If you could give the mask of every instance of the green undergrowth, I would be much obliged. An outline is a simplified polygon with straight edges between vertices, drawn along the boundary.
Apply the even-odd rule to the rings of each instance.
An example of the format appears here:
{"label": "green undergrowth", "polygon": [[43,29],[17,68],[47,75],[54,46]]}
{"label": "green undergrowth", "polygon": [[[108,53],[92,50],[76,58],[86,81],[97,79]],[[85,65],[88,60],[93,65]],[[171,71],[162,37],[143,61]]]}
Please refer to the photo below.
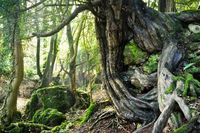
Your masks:
{"label": "green undergrowth", "polygon": [[[200,61],[200,57],[193,49],[193,53],[191,50],[190,53],[192,54],[189,54],[187,64],[184,64],[183,72],[182,73],[178,75],[173,77],[173,81],[168,89],[166,89],[166,94],[172,93],[175,89],[176,87],[177,81],[182,81],[184,84],[184,88],[177,88],[176,92],[177,90],[178,95],[189,98],[189,100],[195,100],[197,99],[199,94],[200,94],[200,84],[199,80],[196,76],[200,73],[200,69],[199,65]],[[194,49],[196,49],[195,47]]]}
{"label": "green undergrowth", "polygon": [[51,130],[51,127],[47,126],[43,124],[28,122],[17,122],[15,123],[11,123],[8,127],[4,128],[1,132],[4,133],[34,133],[41,132],[43,130]]}
{"label": "green undergrowth", "polygon": [[196,117],[192,119],[187,123],[176,129],[175,129],[173,133],[187,133],[191,132],[192,129],[198,118],[199,117]]}
{"label": "green undergrowth", "polygon": [[124,62],[126,65],[130,65],[143,63],[146,59],[147,57],[147,53],[141,50],[135,43],[131,42],[125,46],[124,55]]}
{"label": "green undergrowth", "polygon": [[75,118],[73,119],[75,120],[67,120],[61,123],[61,125],[56,126],[53,128],[52,128],[51,132],[53,133],[57,133],[60,132],[58,133],[62,132],[60,133],[64,132],[63,133],[68,131],[71,127],[75,127],[75,126],[79,127],[84,125],[90,118],[95,111],[95,110],[97,106],[98,105],[94,102],[93,102],[91,103],[90,104],[90,105],[85,111],[82,116]]}
{"label": "green undergrowth", "polygon": [[146,61],[143,67],[144,72],[148,73],[149,74],[157,71],[158,63],[159,59],[159,55],[158,54],[154,54],[152,55],[148,58],[147,63]]}
{"label": "green undergrowth", "polygon": [[167,94],[171,93],[175,90],[177,81],[182,81],[184,84],[184,88],[178,88],[178,90],[176,90],[178,94],[184,97],[190,96],[191,100],[193,99],[197,99],[197,94],[199,94],[200,92],[200,82],[196,79],[194,78],[192,74],[188,73],[184,73],[184,74],[179,76],[175,76],[173,77],[173,81],[169,87],[168,90],[167,88],[165,93]]}
{"label": "green undergrowth", "polygon": [[51,133],[66,133],[69,128],[75,125],[76,122],[75,122],[66,121],[62,122],[62,124],[58,126],[55,126],[53,129],[52,127]]}

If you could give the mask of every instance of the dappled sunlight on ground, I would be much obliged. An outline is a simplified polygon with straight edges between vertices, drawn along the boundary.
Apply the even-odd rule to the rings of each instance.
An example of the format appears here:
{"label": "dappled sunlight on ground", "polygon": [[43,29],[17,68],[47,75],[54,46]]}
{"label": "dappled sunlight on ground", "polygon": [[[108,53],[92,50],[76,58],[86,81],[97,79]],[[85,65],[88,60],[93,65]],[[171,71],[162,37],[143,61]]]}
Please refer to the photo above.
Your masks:
{"label": "dappled sunlight on ground", "polygon": [[29,100],[30,99],[19,97],[18,96],[17,103],[17,110],[23,113],[24,113],[26,106],[26,105]]}

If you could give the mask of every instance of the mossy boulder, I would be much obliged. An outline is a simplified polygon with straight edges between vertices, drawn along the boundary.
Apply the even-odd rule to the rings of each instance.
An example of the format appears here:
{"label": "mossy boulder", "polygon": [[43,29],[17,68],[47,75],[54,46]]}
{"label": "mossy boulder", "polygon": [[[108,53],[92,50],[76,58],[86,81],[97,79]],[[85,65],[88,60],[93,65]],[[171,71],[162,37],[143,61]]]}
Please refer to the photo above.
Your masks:
{"label": "mossy boulder", "polygon": [[72,92],[64,86],[54,86],[52,87],[42,88],[35,91],[31,96],[31,98],[27,105],[26,110],[25,112],[29,120],[30,119],[31,119],[35,113],[38,109],[44,109],[51,108],[56,109],[59,111],[64,113],[68,111],[75,103],[75,98]]}
{"label": "mossy boulder", "polygon": [[57,109],[47,108],[49,109],[46,109],[42,110],[44,109],[37,110],[32,119],[32,120],[34,123],[38,123],[50,126],[54,127],[52,126],[60,125],[65,119],[65,117],[63,113],[58,111]]}
{"label": "mossy boulder", "polygon": [[147,53],[141,50],[136,44],[132,42],[132,43],[127,44],[125,47],[124,54],[123,52],[124,56],[124,63],[127,65],[141,64],[141,63],[145,62],[145,61],[147,57]]}

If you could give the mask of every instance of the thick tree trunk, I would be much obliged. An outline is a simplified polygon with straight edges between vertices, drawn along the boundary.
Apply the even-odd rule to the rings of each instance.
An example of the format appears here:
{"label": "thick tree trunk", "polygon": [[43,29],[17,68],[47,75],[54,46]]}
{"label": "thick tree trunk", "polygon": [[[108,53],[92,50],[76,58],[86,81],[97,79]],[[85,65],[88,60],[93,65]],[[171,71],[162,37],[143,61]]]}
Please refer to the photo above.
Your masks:
{"label": "thick tree trunk", "polygon": [[[151,122],[156,118],[157,114],[157,107],[152,106],[156,104],[156,97],[155,95],[150,98],[148,102],[142,99],[144,97],[138,98],[134,97],[130,92],[128,88],[120,76],[120,74],[123,70],[123,53],[124,47],[128,40],[130,36],[133,36],[133,34],[130,35],[127,31],[128,29],[127,22],[128,24],[127,15],[123,10],[130,9],[135,6],[135,3],[130,3],[118,0],[114,2],[108,1],[101,6],[106,9],[99,10],[99,12],[106,12],[106,22],[100,18],[96,18],[96,29],[97,37],[100,43],[101,54],[103,73],[104,84],[109,96],[113,102],[119,116],[130,120],[134,120],[141,121],[147,124]],[[148,51],[152,51],[158,48],[150,45],[147,42],[152,40],[146,40],[147,44],[141,45],[143,49],[148,49]],[[141,35],[136,34],[135,38],[139,37],[138,41],[141,41],[141,39],[147,39]],[[135,29],[139,27],[130,27]],[[132,7],[127,7],[130,5]],[[139,34],[144,34],[140,33],[138,30]],[[141,18],[143,19],[141,15]],[[134,13],[135,15],[135,10]]]}
{"label": "thick tree trunk", "polygon": [[[175,94],[174,93],[175,98],[171,100],[171,104],[167,103],[169,96],[171,99],[172,95],[166,95],[165,92],[167,88],[171,84],[173,75],[172,73],[176,72],[176,68],[184,57],[184,39],[182,38],[183,28],[180,21],[176,18],[156,11],[149,8],[140,0],[126,0],[128,1],[117,0],[113,1],[109,0],[101,4],[100,8],[95,10],[104,17],[100,18],[96,17],[96,32],[100,45],[103,73],[103,79],[105,88],[115,107],[118,115],[126,119],[137,121],[141,121],[148,125],[145,126],[146,130],[148,127],[151,133],[153,126],[152,126],[158,115],[158,108],[156,103],[157,99],[156,93],[151,91],[144,95],[139,97],[131,93],[130,88],[125,84],[120,75],[123,70],[123,50],[126,43],[133,39],[139,47],[149,53],[163,50],[159,64],[158,79],[158,96],[159,108],[161,112],[165,109],[164,113],[156,123],[154,127],[154,132],[161,132],[169,117],[176,102],[177,102],[187,119],[190,118],[187,107],[182,99]],[[138,130],[138,132],[144,132],[144,130]]]}

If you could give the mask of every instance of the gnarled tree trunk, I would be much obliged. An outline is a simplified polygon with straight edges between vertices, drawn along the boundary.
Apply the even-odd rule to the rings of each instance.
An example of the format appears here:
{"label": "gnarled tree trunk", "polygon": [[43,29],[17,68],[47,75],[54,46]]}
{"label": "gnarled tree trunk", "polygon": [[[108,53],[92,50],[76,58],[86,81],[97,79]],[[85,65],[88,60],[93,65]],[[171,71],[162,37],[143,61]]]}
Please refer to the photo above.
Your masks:
{"label": "gnarled tree trunk", "polygon": [[[184,58],[185,49],[184,30],[182,24],[182,20],[187,19],[187,14],[183,15],[182,17],[172,16],[158,12],[149,8],[140,0],[117,0],[113,1],[112,0],[102,2],[100,8],[97,8],[97,11],[103,18],[96,17],[96,29],[97,37],[100,43],[102,62],[104,85],[117,111],[118,115],[126,119],[144,122],[146,129],[137,130],[139,132],[143,132],[149,128],[148,132],[157,132],[161,132],[172,112],[176,102],[177,102],[183,113],[188,121],[190,118],[189,109],[182,98],[178,97],[177,94],[165,94],[166,89],[171,85],[172,81],[173,73],[177,71],[177,67]],[[125,84],[120,75],[123,71],[123,52],[125,45],[132,39],[135,41],[139,47],[149,53],[163,50],[158,68],[159,69],[157,74],[158,78],[158,84],[157,89],[159,108],[161,112],[165,112],[158,118],[153,130],[153,125],[158,116],[157,96],[156,93],[151,91],[144,95],[139,97],[131,93],[130,88]]]}

